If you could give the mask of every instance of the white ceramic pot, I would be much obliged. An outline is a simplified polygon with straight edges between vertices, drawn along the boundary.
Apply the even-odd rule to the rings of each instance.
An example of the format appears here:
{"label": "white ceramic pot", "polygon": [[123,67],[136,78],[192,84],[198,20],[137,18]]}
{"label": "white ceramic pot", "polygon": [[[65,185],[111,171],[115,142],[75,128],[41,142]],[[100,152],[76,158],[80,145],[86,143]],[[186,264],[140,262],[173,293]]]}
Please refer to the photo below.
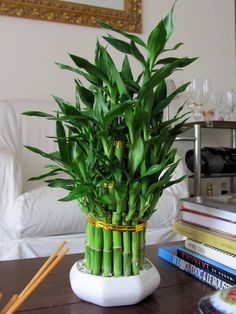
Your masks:
{"label": "white ceramic pot", "polygon": [[107,277],[92,275],[86,272],[86,268],[84,265],[84,260],[81,260],[75,263],[71,269],[70,274],[70,282],[73,292],[80,298],[86,301],[102,306],[106,307],[130,305],[138,303],[152,293],[159,285],[160,281],[160,277],[159,273],[153,264],[147,259],[145,259],[145,266],[139,275],[118,277]]}

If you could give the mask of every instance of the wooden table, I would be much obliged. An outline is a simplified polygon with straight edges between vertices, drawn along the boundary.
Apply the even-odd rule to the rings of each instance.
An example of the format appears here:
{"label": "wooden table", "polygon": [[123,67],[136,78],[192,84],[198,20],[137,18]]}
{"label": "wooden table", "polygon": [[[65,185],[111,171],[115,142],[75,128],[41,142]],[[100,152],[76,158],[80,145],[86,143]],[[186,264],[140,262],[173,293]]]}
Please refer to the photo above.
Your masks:
{"label": "wooden table", "polygon": [[[91,314],[129,314],[133,313],[138,314],[164,313],[173,314],[198,313],[197,307],[197,303],[201,297],[213,290],[211,288],[188,275],[161,259],[157,255],[158,245],[148,246],[146,252],[146,256],[150,259],[160,272],[161,278],[161,284],[155,292],[137,305],[108,308],[100,307],[96,305],[88,303],[77,298],[71,290],[69,280],[69,272],[74,262],[82,258],[83,254],[69,255],[65,256],[63,259],[19,309],[17,313],[23,313],[25,312],[35,314],[68,314],[72,313]],[[1,305],[10,298],[13,294],[20,292],[42,265],[46,258],[35,258],[31,259],[8,261],[0,261],[0,290],[4,295]],[[164,243],[159,246],[166,246],[171,244]]]}

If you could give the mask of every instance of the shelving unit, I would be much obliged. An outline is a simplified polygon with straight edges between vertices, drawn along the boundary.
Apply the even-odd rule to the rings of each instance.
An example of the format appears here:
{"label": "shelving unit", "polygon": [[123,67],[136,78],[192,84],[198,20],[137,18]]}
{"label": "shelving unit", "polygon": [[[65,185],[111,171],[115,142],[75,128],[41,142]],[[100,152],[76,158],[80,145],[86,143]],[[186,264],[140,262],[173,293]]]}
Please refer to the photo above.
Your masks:
{"label": "shelving unit", "polygon": [[226,173],[220,173],[209,175],[202,175],[201,172],[201,128],[208,129],[226,129],[231,130],[230,135],[231,133],[231,147],[236,149],[236,122],[230,121],[212,121],[208,122],[202,121],[194,122],[185,124],[185,127],[189,129],[193,128],[194,132],[194,137],[177,137],[176,140],[179,141],[194,141],[194,171],[193,175],[194,183],[194,195],[196,196],[201,195],[201,178],[210,178],[231,177],[231,192],[235,192],[234,182],[233,178],[236,174],[229,173],[225,174]]}

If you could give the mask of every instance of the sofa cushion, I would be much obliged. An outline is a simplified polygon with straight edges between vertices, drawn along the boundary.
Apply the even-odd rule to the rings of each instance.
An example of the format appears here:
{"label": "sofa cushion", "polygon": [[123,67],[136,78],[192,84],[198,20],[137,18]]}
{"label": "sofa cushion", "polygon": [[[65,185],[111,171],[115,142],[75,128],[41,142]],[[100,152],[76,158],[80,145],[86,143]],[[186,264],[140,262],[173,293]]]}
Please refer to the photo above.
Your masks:
{"label": "sofa cushion", "polygon": [[50,188],[46,186],[43,186],[36,189],[26,192],[18,197],[15,204],[14,213],[14,219],[17,236],[21,238],[28,237],[48,236],[53,235],[79,233],[85,232],[85,223],[86,219],[85,214],[82,213],[76,201],[68,202],[62,202],[57,200],[63,197],[68,193],[65,190],[57,188]]}
{"label": "sofa cushion", "polygon": [[[19,238],[29,238],[64,234],[81,233],[85,232],[86,215],[82,213],[76,201],[68,202],[61,202],[57,200],[63,197],[68,193],[65,190],[57,188],[50,188],[46,186],[41,187],[25,193],[19,196],[16,201],[14,211],[14,217],[12,217],[12,223],[14,220],[16,233]],[[167,226],[174,222],[176,216],[178,211],[178,198],[168,189],[164,191],[157,205],[157,210],[148,222],[148,228],[161,228]]]}

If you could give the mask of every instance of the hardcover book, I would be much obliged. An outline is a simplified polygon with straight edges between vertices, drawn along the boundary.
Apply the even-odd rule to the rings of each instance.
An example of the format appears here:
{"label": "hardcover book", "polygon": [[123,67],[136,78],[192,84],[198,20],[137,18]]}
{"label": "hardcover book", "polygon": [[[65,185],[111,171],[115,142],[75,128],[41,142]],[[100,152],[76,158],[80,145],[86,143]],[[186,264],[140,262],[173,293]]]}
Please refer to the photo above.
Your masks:
{"label": "hardcover book", "polygon": [[203,256],[197,253],[195,253],[187,249],[183,246],[179,246],[177,249],[177,256],[186,261],[210,273],[214,275],[216,275],[220,278],[231,284],[235,285],[236,283],[236,270],[233,269],[224,265],[213,260]]}
{"label": "hardcover book", "polygon": [[184,222],[188,222],[202,226],[208,228],[210,228],[217,231],[226,232],[232,235],[236,235],[236,221],[232,221],[232,220],[220,217],[217,217],[207,213],[197,212],[198,211],[182,208],[181,211],[181,218]]}
{"label": "hardcover book", "polygon": [[202,242],[191,239],[186,239],[185,242],[185,247],[191,251],[198,253],[204,256],[214,260],[217,262],[221,263],[235,270],[236,270],[236,255],[223,250],[217,249],[209,245],[202,243]]}
{"label": "hardcover book", "polygon": [[188,209],[193,210],[200,213],[206,213],[213,216],[217,217],[224,218],[228,220],[236,221],[236,194],[223,194],[225,195],[211,196],[199,196],[195,197],[185,198],[181,200],[180,207],[183,209]]}
{"label": "hardcover book", "polygon": [[194,265],[182,259],[177,256],[177,250],[180,246],[171,246],[167,247],[160,247],[158,251],[158,256],[175,266],[199,280],[207,284],[217,290],[221,290],[233,286],[224,280],[220,279],[217,275],[214,275],[205,270]]}
{"label": "hardcover book", "polygon": [[180,234],[194,240],[202,242],[206,244],[233,254],[236,254],[236,237],[230,236],[224,233],[218,232],[213,231],[202,227],[198,227],[190,224],[191,223],[185,223],[181,221],[180,221],[173,224],[173,231],[178,234]]}

